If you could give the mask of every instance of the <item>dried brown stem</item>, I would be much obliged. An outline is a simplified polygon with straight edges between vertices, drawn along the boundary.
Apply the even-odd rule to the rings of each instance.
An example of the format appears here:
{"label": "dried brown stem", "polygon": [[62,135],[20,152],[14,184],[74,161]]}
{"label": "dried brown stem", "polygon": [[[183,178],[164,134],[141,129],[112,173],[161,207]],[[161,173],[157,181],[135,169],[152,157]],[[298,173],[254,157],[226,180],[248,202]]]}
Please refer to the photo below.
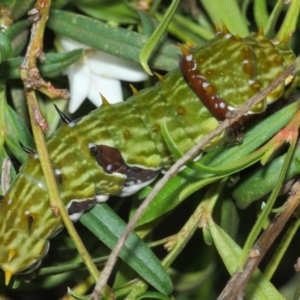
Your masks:
{"label": "dried brown stem", "polygon": [[[61,216],[66,227],[76,246],[78,251],[95,281],[96,281],[99,276],[99,272],[92,260],[88,252],[85,248],[74,227],[72,222],[69,217],[68,212],[60,196],[56,183],[46,145],[44,135],[41,129],[45,130],[47,124],[40,112],[37,102],[36,95],[34,90],[37,89],[41,91],[45,87],[49,93],[54,90],[53,95],[61,93],[61,90],[57,90],[49,83],[45,83],[43,79],[42,79],[36,66],[36,60],[38,57],[41,61],[44,57],[43,50],[43,38],[45,25],[48,17],[51,0],[37,0],[34,9],[29,12],[30,20],[34,22],[32,27],[30,40],[25,58],[20,69],[21,77],[24,83],[27,101],[28,104],[32,128],[33,133],[41,166],[47,187],[50,201],[49,205],[53,211],[55,216]],[[109,288],[105,286],[104,291],[106,295],[111,293]]]}
{"label": "dried brown stem", "polygon": [[[285,210],[281,213],[276,215],[266,230],[262,234],[253,247],[244,265],[242,272],[239,271],[234,274],[233,275],[220,295],[219,294],[218,300],[228,300],[243,299],[243,292],[253,273],[266,253],[270,246],[275,240],[278,236],[293,213],[298,206],[300,202],[300,183],[298,180],[293,186],[291,190],[291,195],[288,199],[285,205]],[[254,252],[258,255],[250,255],[254,253]]]}
{"label": "dried brown stem", "polygon": [[[33,9],[28,12],[29,17],[28,20],[33,23],[29,43],[25,57],[20,69],[20,76],[24,84],[24,86],[27,91],[38,90],[52,99],[57,98],[69,99],[69,94],[67,90],[63,89],[55,89],[50,82],[46,82],[40,75],[40,73],[36,65],[36,60],[38,59],[42,62],[44,61],[43,42],[44,32],[49,13],[50,1],[46,0],[40,0],[42,1],[37,1]],[[37,103],[33,103],[31,108],[33,112],[35,123],[40,126],[44,131],[48,131],[48,126],[39,109]]]}

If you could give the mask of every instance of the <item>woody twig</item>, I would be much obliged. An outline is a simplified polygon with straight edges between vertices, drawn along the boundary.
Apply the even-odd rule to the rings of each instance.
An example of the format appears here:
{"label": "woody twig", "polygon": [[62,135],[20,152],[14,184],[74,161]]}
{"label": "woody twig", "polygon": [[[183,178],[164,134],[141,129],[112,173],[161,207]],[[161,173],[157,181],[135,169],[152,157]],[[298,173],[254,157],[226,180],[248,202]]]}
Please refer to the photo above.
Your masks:
{"label": "woody twig", "polygon": [[[47,130],[48,126],[45,120],[41,114],[38,106],[35,91],[36,89],[51,98],[59,98],[69,99],[69,93],[65,90],[55,89],[50,82],[46,82],[40,75],[39,71],[36,65],[36,60],[44,61],[43,44],[43,40],[46,21],[48,19],[51,0],[37,0],[35,6],[29,13],[29,20],[33,23],[31,31],[31,35],[25,58],[20,68],[21,79],[23,80],[30,116],[32,129],[41,165],[48,191],[50,202],[50,206],[55,216],[57,217],[61,216],[66,227],[95,282],[99,276],[99,272],[78,235],[70,219],[57,187],[50,160],[47,149],[43,132]],[[103,294],[110,294],[110,289],[106,288]]]}
{"label": "woody twig", "polygon": [[[37,90],[48,96],[49,98],[53,99],[58,98],[69,99],[69,92],[65,89],[56,89],[51,83],[44,80],[41,76],[36,64],[38,58],[42,63],[45,59],[43,49],[43,41],[45,26],[49,13],[50,1],[46,0],[37,1],[34,8],[28,12],[29,17],[28,21],[32,23],[31,36],[25,57],[20,69],[20,76],[23,82],[26,91]],[[35,123],[41,127],[43,131],[48,131],[48,126],[38,107],[37,103],[33,99],[32,103],[28,103],[34,117]]]}
{"label": "woody twig", "polygon": [[228,300],[243,299],[244,290],[252,275],[266,253],[270,246],[278,236],[295,210],[298,206],[300,202],[300,184],[298,180],[293,186],[290,193],[290,196],[285,205],[285,209],[283,212],[276,215],[266,230],[265,230],[252,248],[246,261],[243,267],[243,271],[238,271],[233,275],[220,295],[219,294],[218,300]]}

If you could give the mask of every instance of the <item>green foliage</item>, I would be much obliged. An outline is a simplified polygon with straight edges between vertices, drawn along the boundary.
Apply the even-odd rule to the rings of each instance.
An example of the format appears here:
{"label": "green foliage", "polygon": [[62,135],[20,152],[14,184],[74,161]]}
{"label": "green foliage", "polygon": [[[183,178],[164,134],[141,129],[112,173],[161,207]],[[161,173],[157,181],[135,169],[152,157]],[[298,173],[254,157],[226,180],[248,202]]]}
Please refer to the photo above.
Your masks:
{"label": "green foliage", "polygon": [[[223,285],[240,267],[256,239],[274,217],[271,210],[278,207],[281,212],[289,194],[271,196],[269,205],[262,214],[261,206],[270,192],[279,190],[278,181],[299,177],[300,170],[298,145],[293,155],[287,153],[287,147],[273,148],[267,142],[290,123],[299,106],[298,102],[280,108],[275,106],[276,111],[245,129],[243,144],[232,146],[221,145],[188,164],[164,186],[138,222],[137,226],[126,243],[120,256],[126,264],[118,263],[109,282],[117,299],[216,299],[223,289]],[[175,42],[203,43],[214,35],[214,21],[220,25],[222,20],[232,33],[243,37],[263,26],[268,37],[283,41],[291,34],[295,52],[299,51],[299,1],[291,1],[290,5],[279,1],[260,0],[256,1],[180,1],[175,12],[176,0],[170,10],[165,1],[131,1],[83,1],[54,1],[44,36],[45,61],[38,64],[42,76],[58,88],[68,88],[68,82],[62,73],[65,68],[75,63],[83,63],[94,50],[100,50],[137,63],[141,54],[146,53],[142,64],[149,65],[151,70],[169,71],[177,67],[181,54]],[[28,125],[26,101],[22,92],[19,69],[23,61],[30,23],[26,22],[26,13],[33,8],[35,1],[4,1],[0,8],[6,7],[9,15],[0,15],[0,24],[7,24],[7,18],[13,22],[0,33],[0,170],[5,159],[12,158],[15,166],[10,172],[10,182],[14,178],[20,164],[24,162],[27,156],[19,147],[18,140],[29,147],[35,148]],[[66,294],[68,285],[74,291],[69,293],[79,299],[84,299],[90,285],[81,291],[73,289],[75,285],[86,286],[88,274],[81,263],[81,258],[64,232],[54,239],[49,252],[35,278],[30,284],[21,283],[13,292],[16,299],[28,289],[35,300],[43,291],[52,288],[57,299],[63,296],[59,291],[62,285]],[[129,199],[112,198],[106,205],[98,205],[84,215],[77,226],[80,235],[93,258],[104,262],[123,231],[126,224],[154,184]],[[268,265],[265,277],[263,267],[255,270],[244,291],[246,299],[293,299],[282,292],[285,283],[288,295],[296,295],[300,280],[293,278],[293,267],[299,255],[298,234],[299,221],[285,226],[289,235],[283,237],[281,246],[278,241],[271,245],[276,252],[273,257],[267,254],[263,263]],[[94,49],[90,50],[78,49],[61,53],[54,38],[59,35],[64,35]],[[53,132],[60,122],[50,100],[42,94],[39,100]],[[169,134],[167,126],[163,126],[162,131],[166,143],[176,158],[183,156]],[[298,99],[297,82],[287,90],[285,102],[290,99]],[[86,102],[75,115],[82,116],[94,108]],[[6,287],[0,276],[1,296],[10,295],[12,287]],[[148,87],[154,84],[152,77],[143,86]],[[260,163],[266,156],[270,157],[266,166]],[[68,104],[59,100],[61,110]],[[156,27],[162,19],[162,27]],[[126,86],[123,93],[128,93]]]}

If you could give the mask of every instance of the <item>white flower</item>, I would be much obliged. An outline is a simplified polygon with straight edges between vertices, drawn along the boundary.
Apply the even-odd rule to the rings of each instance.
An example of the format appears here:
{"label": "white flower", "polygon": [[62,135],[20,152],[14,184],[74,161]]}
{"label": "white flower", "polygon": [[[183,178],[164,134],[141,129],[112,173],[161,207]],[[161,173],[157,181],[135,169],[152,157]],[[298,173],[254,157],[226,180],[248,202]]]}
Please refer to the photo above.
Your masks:
{"label": "white flower", "polygon": [[100,93],[111,103],[115,103],[123,101],[121,85],[120,80],[134,82],[146,80],[148,76],[139,65],[129,61],[88,47],[67,37],[61,36],[59,39],[60,44],[64,51],[70,51],[75,49],[82,48],[86,50],[84,57],[79,61],[68,67],[64,70],[64,74],[68,75],[70,87],[70,95],[69,112],[71,113],[75,112],[87,97],[92,103],[98,107],[102,104]]}

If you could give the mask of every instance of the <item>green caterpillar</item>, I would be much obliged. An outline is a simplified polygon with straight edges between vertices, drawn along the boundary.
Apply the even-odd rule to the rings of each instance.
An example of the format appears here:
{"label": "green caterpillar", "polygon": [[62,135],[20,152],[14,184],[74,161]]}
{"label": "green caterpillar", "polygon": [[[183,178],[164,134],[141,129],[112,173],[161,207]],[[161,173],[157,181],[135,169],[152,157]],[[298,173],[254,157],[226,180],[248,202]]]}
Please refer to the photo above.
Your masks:
{"label": "green caterpillar", "polygon": [[[78,121],[72,121],[59,112],[64,123],[47,142],[48,149],[62,197],[72,220],[77,220],[83,212],[98,202],[106,201],[110,195],[126,196],[131,195],[150,183],[165,169],[169,168],[175,159],[169,151],[160,132],[161,121],[165,121],[171,136],[177,146],[183,153],[187,151],[218,125],[228,115],[260,90],[269,85],[295,58],[294,53],[286,44],[273,45],[260,31],[245,38],[234,36],[224,27],[223,32],[218,28],[215,37],[202,46],[183,48],[183,56],[180,63],[180,67],[169,73],[153,87],[137,92],[125,102],[114,105],[106,103]],[[49,239],[53,237],[62,229],[63,225],[60,217],[55,217],[49,205],[47,189],[37,155],[24,147],[29,153],[28,161],[21,167],[18,175],[5,196],[1,196],[0,233],[0,267],[4,272],[6,285],[10,280],[12,275],[32,272],[39,264],[49,249]],[[285,90],[283,83],[231,127],[232,133],[242,129],[247,121],[265,111],[268,104],[277,100]],[[218,144],[223,137],[219,136],[207,146],[206,151]]]}

